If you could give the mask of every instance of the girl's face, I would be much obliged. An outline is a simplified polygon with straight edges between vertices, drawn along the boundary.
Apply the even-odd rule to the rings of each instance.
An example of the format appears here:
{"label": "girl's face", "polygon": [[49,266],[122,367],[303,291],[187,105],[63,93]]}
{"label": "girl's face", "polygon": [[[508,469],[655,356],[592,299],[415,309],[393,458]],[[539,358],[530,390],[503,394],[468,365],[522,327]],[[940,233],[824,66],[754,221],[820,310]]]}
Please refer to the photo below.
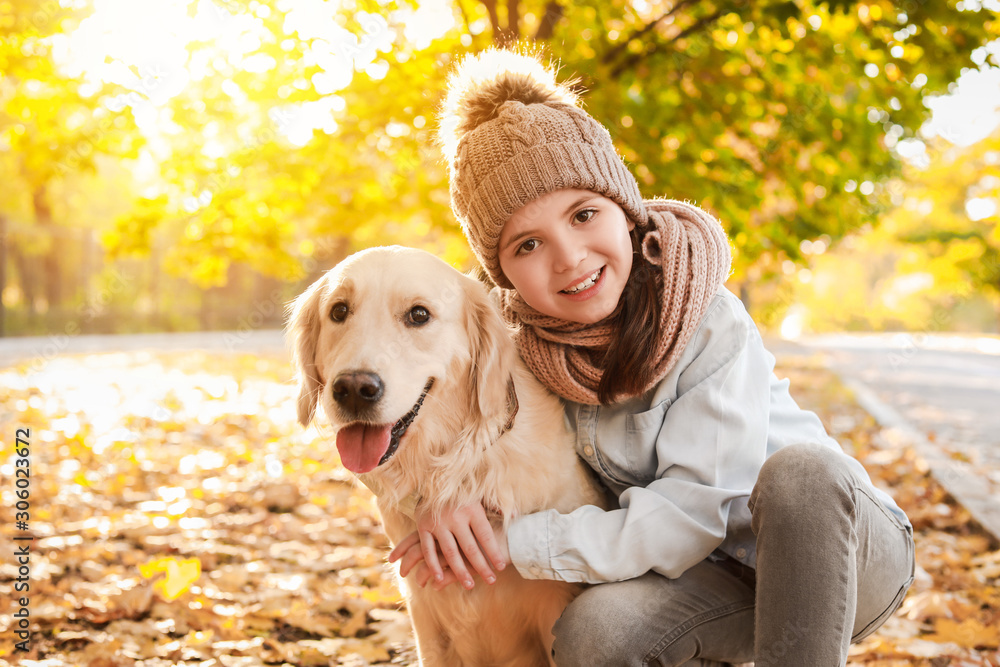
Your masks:
{"label": "girl's face", "polygon": [[610,315],[615,309],[626,285],[632,267],[632,248],[629,233],[635,226],[614,201],[588,190],[564,189],[547,193],[516,211],[502,228],[499,244],[500,268],[526,303],[541,313],[564,320],[582,323],[594,323]]}

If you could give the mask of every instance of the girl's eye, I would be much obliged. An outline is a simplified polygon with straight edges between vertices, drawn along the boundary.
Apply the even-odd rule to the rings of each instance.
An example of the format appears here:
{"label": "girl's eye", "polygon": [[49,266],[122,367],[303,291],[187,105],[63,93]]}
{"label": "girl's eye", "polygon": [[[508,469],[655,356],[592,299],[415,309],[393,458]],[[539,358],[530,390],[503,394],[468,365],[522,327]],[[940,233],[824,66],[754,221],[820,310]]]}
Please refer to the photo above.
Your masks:
{"label": "girl's eye", "polygon": [[431,318],[429,310],[422,306],[417,305],[411,308],[407,316],[407,320],[410,325],[417,326],[421,326],[427,323]]}
{"label": "girl's eye", "polygon": [[528,239],[521,244],[518,248],[518,254],[522,254],[529,253],[536,249],[538,244],[538,241],[534,239]]}
{"label": "girl's eye", "polygon": [[579,211],[574,217],[574,221],[582,223],[587,222],[593,218],[596,214],[596,209],[586,209],[581,211]]}
{"label": "girl's eye", "polygon": [[342,302],[338,302],[331,307],[330,314],[330,319],[335,322],[339,323],[345,320],[349,312],[348,305]]}

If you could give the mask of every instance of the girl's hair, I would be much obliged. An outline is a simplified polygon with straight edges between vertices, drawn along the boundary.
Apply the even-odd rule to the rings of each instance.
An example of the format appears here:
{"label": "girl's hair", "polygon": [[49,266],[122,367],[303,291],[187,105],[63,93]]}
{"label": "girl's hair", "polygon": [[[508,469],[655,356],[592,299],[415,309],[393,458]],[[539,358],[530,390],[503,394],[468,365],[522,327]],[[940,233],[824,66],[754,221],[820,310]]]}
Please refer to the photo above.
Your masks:
{"label": "girl's hair", "polygon": [[623,396],[639,396],[654,380],[655,364],[650,361],[658,358],[657,351],[660,341],[660,298],[661,283],[660,272],[645,259],[641,250],[641,232],[636,225],[630,233],[633,253],[633,262],[629,277],[616,309],[611,317],[612,339],[602,361],[603,373],[597,389],[598,400],[603,404],[608,404]]}

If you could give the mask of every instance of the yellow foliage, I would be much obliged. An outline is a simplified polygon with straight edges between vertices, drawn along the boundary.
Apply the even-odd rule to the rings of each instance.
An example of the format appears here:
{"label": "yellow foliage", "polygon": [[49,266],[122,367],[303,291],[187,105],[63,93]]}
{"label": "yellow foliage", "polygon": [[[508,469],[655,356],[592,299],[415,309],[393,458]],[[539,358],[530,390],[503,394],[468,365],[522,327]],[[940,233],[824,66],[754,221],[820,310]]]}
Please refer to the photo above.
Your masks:
{"label": "yellow foliage", "polygon": [[957,621],[949,618],[937,618],[934,623],[935,633],[928,638],[935,641],[944,642],[953,642],[960,645],[975,647],[983,649],[996,648],[1000,647],[1000,627],[985,625],[975,618],[967,618],[961,621]]}
{"label": "yellow foliage", "polygon": [[147,579],[151,579],[160,574],[164,574],[154,582],[153,588],[164,600],[171,601],[183,594],[201,576],[201,562],[197,557],[183,560],[171,557],[166,557],[153,560],[139,566],[140,574]]}

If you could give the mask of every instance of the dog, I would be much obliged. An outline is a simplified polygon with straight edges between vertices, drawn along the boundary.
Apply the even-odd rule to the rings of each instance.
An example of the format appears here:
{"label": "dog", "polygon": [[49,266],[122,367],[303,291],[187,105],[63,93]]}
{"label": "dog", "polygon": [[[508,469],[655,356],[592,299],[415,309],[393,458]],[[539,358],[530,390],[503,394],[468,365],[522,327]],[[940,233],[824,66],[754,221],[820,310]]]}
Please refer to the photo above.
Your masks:
{"label": "dog", "polygon": [[[298,421],[307,426],[320,405],[334,428],[341,463],[375,491],[384,529],[393,546],[417,529],[411,513],[414,498],[431,511],[479,502],[507,523],[517,516],[551,508],[565,513],[586,504],[607,507],[603,490],[574,450],[574,436],[567,430],[560,401],[543,387],[521,361],[511,337],[485,286],[425,251],[399,247],[379,247],[352,254],[311,285],[292,305],[288,331],[299,376]],[[403,588],[415,633],[421,664],[430,667],[464,665],[526,667],[551,665],[552,626],[581,588],[577,583],[523,579],[513,567],[506,567],[493,585],[479,585],[470,591],[454,584],[441,591],[416,586],[412,572]]]}

